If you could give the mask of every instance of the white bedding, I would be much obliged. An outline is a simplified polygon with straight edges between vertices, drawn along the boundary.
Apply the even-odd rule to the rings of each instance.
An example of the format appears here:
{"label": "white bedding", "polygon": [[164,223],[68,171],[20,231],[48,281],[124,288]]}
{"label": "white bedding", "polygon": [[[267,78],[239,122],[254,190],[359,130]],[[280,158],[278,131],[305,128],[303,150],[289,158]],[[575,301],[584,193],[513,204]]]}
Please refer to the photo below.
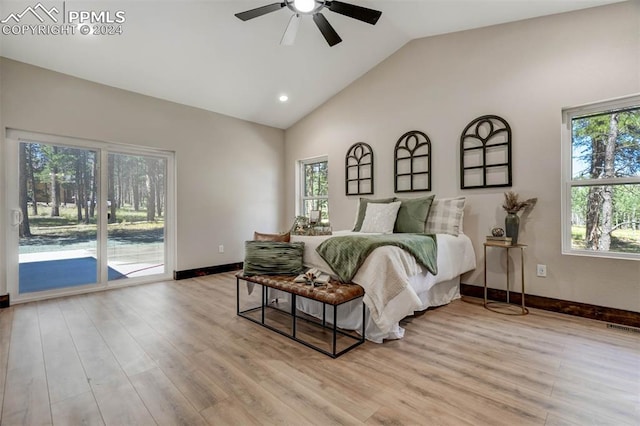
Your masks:
{"label": "white bedding", "polygon": [[[359,269],[352,281],[362,286],[365,291],[365,305],[371,308],[367,320],[365,331],[367,339],[376,342],[381,342],[385,339],[395,339],[403,337],[404,331],[399,325],[399,321],[409,315],[432,306],[444,305],[459,296],[459,275],[475,268],[475,255],[470,239],[465,235],[454,236],[445,234],[437,234],[438,253],[437,258],[438,272],[435,276],[422,268],[410,254],[398,247],[392,246],[384,246],[374,250]],[[319,236],[312,237],[292,235],[290,240],[305,242],[304,263],[306,267],[314,267],[332,275],[332,270],[319,255],[316,250],[319,244],[331,236]],[[398,295],[383,306],[376,305],[376,299],[367,295],[374,293],[380,284],[382,275],[387,280],[392,279],[402,283],[404,289]],[[362,315],[358,303],[341,305],[338,312],[338,325],[346,329],[361,329]],[[298,308],[314,316],[321,316],[321,305],[308,299],[298,298]],[[354,235],[368,235],[363,233],[348,231],[336,231],[332,236]],[[328,316],[333,315],[328,311]]]}

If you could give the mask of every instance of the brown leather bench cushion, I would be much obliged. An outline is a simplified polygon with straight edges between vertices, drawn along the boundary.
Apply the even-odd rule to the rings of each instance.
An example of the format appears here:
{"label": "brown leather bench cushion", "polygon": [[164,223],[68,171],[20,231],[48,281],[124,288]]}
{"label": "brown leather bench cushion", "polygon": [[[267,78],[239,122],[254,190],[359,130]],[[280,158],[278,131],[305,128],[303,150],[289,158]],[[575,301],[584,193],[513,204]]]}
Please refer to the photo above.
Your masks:
{"label": "brown leather bench cushion", "polygon": [[268,276],[261,275],[245,276],[239,272],[238,277],[244,280],[287,292],[332,305],[338,305],[365,295],[362,287],[356,284],[351,283],[345,284],[332,279],[324,286],[315,287],[307,284],[294,282],[295,277],[289,276],[272,275]]}

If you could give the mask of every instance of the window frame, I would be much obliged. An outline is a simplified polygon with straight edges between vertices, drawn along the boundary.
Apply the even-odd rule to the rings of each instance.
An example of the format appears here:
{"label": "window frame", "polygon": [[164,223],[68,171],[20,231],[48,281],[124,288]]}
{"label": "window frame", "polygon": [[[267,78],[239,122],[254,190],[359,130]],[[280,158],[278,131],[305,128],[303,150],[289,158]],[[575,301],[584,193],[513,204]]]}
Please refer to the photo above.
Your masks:
{"label": "window frame", "polygon": [[571,107],[562,108],[562,127],[561,140],[562,144],[561,157],[561,177],[562,181],[561,192],[561,220],[562,254],[603,258],[635,260],[640,260],[640,253],[609,252],[576,249],[572,248],[572,226],[571,222],[572,216],[572,188],[593,186],[633,184],[640,185],[640,177],[626,177],[595,179],[573,179],[573,138],[572,119],[598,113],[605,113],[635,107],[640,107],[640,93]]}
{"label": "window frame", "polygon": [[[16,243],[9,234],[5,239],[5,261],[7,265],[7,290],[12,294],[11,299],[21,303],[42,300],[46,298],[81,294],[171,279],[177,264],[177,246],[176,233],[177,227],[176,160],[174,151],[138,145],[129,145],[82,138],[54,135],[8,128],[5,131],[5,141],[6,159],[0,159],[7,168],[8,184],[8,192],[5,196],[7,201],[17,199],[17,186],[11,181],[19,176],[18,145],[23,142],[30,142],[96,151],[100,164],[98,168],[100,176],[98,191],[98,199],[108,192],[108,154],[120,154],[161,158],[166,160],[166,204],[164,209],[165,237],[164,253],[165,273],[134,277],[124,280],[108,281],[105,268],[94,288],[84,286],[62,288],[34,293],[20,293],[18,286],[18,253],[12,245]],[[98,245],[96,249],[99,256],[98,261],[107,266],[108,235],[107,220],[102,220],[98,225]]]}
{"label": "window frame", "polygon": [[327,181],[328,177],[329,162],[328,155],[323,155],[321,156],[313,157],[297,161],[297,187],[296,196],[297,200],[296,205],[296,216],[304,216],[304,207],[305,201],[312,200],[327,200],[327,215],[329,218],[329,188],[327,187],[327,196],[305,196],[305,166],[312,164],[326,162],[327,164]]}

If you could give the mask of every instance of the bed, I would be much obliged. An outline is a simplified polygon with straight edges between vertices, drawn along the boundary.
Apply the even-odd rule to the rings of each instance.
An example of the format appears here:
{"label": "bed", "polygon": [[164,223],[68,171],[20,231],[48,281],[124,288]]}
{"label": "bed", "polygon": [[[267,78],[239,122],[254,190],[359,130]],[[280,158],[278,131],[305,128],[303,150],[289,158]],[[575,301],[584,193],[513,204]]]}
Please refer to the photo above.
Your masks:
{"label": "bed", "polygon": [[[401,248],[393,246],[385,246],[374,249],[351,280],[365,289],[365,303],[368,309],[365,329],[366,339],[378,343],[386,339],[398,339],[403,337],[405,331],[399,324],[400,320],[414,313],[431,307],[442,306],[460,297],[459,287],[460,275],[475,268],[476,264],[475,255],[471,241],[464,233],[458,235],[436,234],[437,246],[437,275],[430,274],[411,255]],[[335,275],[330,267],[316,251],[317,247],[325,240],[335,236],[360,235],[377,235],[379,234],[348,231],[337,231],[331,236],[307,236],[291,235],[291,242],[304,242],[305,246],[303,260],[306,267],[317,268],[324,272]],[[338,326],[345,329],[356,330],[361,329],[362,315],[360,305],[355,303],[342,305],[338,312]],[[372,296],[383,285],[390,281],[403,287],[391,300],[379,300]],[[298,298],[297,308],[310,315],[321,318],[322,314],[322,305],[311,300]],[[327,312],[331,318],[332,312]]]}

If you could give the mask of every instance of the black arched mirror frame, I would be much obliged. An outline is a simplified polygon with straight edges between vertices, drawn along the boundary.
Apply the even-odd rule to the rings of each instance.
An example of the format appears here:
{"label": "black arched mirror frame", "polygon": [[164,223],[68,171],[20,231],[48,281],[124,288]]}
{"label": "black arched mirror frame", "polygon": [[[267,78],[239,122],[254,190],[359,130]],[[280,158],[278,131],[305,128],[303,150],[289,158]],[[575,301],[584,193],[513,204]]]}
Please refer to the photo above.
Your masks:
{"label": "black arched mirror frame", "polygon": [[414,130],[408,132],[401,136],[396,144],[394,154],[394,189],[396,193],[401,192],[410,192],[431,191],[431,142],[427,135],[420,131]]}
{"label": "black arched mirror frame", "polygon": [[345,195],[366,195],[374,193],[374,154],[371,146],[363,142],[357,142],[348,149],[345,159]]}

